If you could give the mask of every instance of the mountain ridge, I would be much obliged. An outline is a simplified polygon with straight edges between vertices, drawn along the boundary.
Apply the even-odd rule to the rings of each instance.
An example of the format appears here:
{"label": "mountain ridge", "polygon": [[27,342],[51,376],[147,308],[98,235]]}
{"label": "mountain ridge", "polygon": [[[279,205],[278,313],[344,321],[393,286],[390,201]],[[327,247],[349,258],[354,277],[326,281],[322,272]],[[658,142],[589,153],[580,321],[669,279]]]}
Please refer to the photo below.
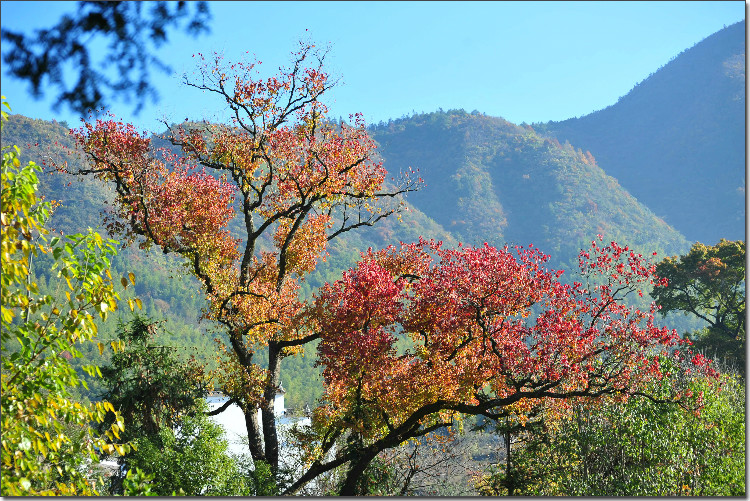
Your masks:
{"label": "mountain ridge", "polygon": [[503,119],[459,110],[412,116],[370,129],[388,170],[396,171],[410,167],[418,169],[425,182],[425,189],[409,195],[410,202],[467,244],[480,245],[486,241],[492,245],[517,244],[524,246],[533,244],[552,256],[552,263],[574,268],[577,263],[577,252],[599,234],[642,249],[658,250],[662,253],[680,253],[689,246],[686,239],[640,203],[597,165],[593,155],[539,134],[529,126],[517,126]]}
{"label": "mountain ridge", "polygon": [[[378,145],[377,155],[391,174],[406,168],[419,168],[426,186],[405,198],[411,209],[399,221],[395,218],[331,242],[328,259],[305,280],[302,291],[307,295],[324,283],[337,280],[368,247],[380,248],[403,241],[415,241],[420,236],[444,241],[448,247],[458,244],[533,245],[551,256],[550,267],[574,271],[577,267],[577,252],[599,233],[647,255],[658,250],[658,258],[686,252],[692,240],[715,241],[714,235],[737,240],[729,225],[714,224],[714,233],[699,231],[688,240],[674,223],[673,207],[645,203],[649,193],[625,184],[616,174],[620,168],[637,178],[644,169],[677,171],[678,162],[666,155],[670,150],[704,159],[727,159],[719,179],[740,177],[744,188],[744,160],[737,162],[737,149],[744,155],[744,95],[737,95],[737,79],[744,81],[744,45],[741,58],[718,41],[707,58],[700,55],[705,41],[684,52],[640,84],[617,103],[586,118],[542,124],[513,124],[501,118],[457,110],[415,115],[372,126],[368,129]],[[117,269],[136,271],[135,293],[144,298],[144,312],[158,320],[169,320],[172,339],[211,354],[211,327],[197,322],[202,305],[195,278],[183,275],[173,279],[178,264],[159,253],[145,255],[132,248],[124,250],[115,262]],[[693,136],[701,131],[678,120],[670,122],[670,130],[644,138],[622,136],[623,106],[653,99],[647,95],[654,81],[672,81],[675,76],[664,76],[688,56],[697,61],[688,65],[720,62],[724,87],[712,93],[711,103],[691,103],[700,99],[694,91],[687,93],[695,123],[711,124],[710,141],[696,141]],[[111,194],[94,180],[73,183],[61,174],[40,176],[41,195],[63,202],[51,219],[52,226],[67,233],[83,231],[89,226],[103,232],[100,213],[111,201]],[[16,144],[22,149],[22,161],[41,161],[73,143],[64,124],[12,115],[2,130],[2,145]],[[314,401],[321,389],[311,382],[320,376],[312,366],[313,356],[282,366],[282,376],[293,398],[291,407]],[[682,186],[673,174],[645,184],[677,207]],[[744,229],[744,194],[741,212],[733,204],[717,204],[710,217],[741,220]],[[729,197],[723,183],[718,191],[697,168],[687,184],[694,188]],[[612,145],[631,148],[626,166],[616,163],[617,150]],[[736,40],[738,27],[734,27],[715,40]],[[692,195],[687,201],[708,211],[700,195]],[[627,122],[628,131],[657,115]],[[117,326],[108,323],[101,335],[111,335]],[[655,137],[668,145],[659,149],[649,142]],[[94,348],[85,354],[89,362],[98,360]],[[737,116],[742,116],[743,124],[737,128]],[[639,143],[648,146],[644,152],[638,149]],[[694,213],[687,222],[700,220]],[[643,109],[630,107],[630,114]],[[656,150],[656,161],[648,158]]]}
{"label": "mountain ridge", "polygon": [[745,238],[745,24],[740,21],[715,33],[687,49],[649,76],[611,106],[579,118],[533,125],[539,131],[593,152],[605,170],[640,200],[693,241],[716,242],[721,238],[736,239]]}

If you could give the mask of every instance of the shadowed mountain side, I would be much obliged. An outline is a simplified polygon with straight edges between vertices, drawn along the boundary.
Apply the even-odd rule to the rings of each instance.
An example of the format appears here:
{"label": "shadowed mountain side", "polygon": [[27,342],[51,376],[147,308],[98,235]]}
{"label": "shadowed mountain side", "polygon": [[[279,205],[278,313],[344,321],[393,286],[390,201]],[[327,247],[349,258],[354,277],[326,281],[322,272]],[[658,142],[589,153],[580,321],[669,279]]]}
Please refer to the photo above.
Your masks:
{"label": "shadowed mountain side", "polygon": [[602,168],[642,202],[691,240],[714,243],[721,238],[743,239],[745,234],[745,31],[744,21],[723,29],[683,52],[639,84],[612,106],[580,118],[534,125],[538,129],[593,153]]}

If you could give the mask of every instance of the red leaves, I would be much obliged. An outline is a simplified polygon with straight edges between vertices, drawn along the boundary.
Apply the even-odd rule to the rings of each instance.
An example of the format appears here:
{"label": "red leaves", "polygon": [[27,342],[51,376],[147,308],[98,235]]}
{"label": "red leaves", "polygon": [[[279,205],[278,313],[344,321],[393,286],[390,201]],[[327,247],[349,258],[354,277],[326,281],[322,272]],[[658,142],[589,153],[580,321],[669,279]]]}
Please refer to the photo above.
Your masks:
{"label": "red leaves", "polygon": [[87,123],[80,129],[72,131],[77,142],[92,159],[95,174],[104,180],[117,182],[120,195],[116,200],[120,219],[130,222],[130,227],[123,229],[126,235],[144,234],[155,243],[170,251],[212,252],[219,260],[231,262],[236,256],[236,242],[225,229],[233,216],[234,188],[224,180],[213,177],[203,169],[197,170],[166,150],[155,152],[149,150],[150,140],[135,132],[131,125],[111,120],[97,120],[95,126]]}
{"label": "red leaves", "polygon": [[[322,335],[319,351],[327,386],[328,414],[343,413],[359,399],[384,410],[393,424],[429,402],[477,403],[478,389],[489,384],[498,399],[520,392],[531,395],[542,386],[563,395],[567,392],[627,391],[660,374],[654,356],[667,353],[680,341],[675,331],[653,326],[654,307],[648,313],[622,303],[625,295],[655,283],[654,266],[632,251],[613,242],[603,249],[595,244],[580,256],[582,272],[595,284],[588,290],[580,283],[569,286],[559,282],[560,273],[542,268],[548,257],[533,249],[499,250],[491,247],[443,249],[440,243],[421,241],[417,243],[365,254],[357,267],[345,273],[341,281],[325,287],[317,299]],[[397,332],[410,336],[413,347],[399,355],[395,347]],[[350,390],[360,384],[362,393],[354,395]],[[702,359],[694,358],[694,363],[701,368]]]}

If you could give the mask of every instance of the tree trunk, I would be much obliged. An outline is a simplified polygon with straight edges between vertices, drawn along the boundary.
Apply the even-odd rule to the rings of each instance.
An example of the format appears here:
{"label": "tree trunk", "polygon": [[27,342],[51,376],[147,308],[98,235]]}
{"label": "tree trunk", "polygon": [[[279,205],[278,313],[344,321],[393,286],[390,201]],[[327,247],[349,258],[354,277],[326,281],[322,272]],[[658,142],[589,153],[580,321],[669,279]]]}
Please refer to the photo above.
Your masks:
{"label": "tree trunk", "polygon": [[279,384],[281,355],[277,342],[270,341],[269,344],[269,354],[268,379],[265,390],[262,412],[263,435],[264,439],[266,460],[274,473],[278,473],[279,451],[278,439],[274,409],[274,404],[276,393]]}
{"label": "tree trunk", "polygon": [[266,457],[264,452],[263,443],[261,439],[260,425],[258,418],[257,408],[251,407],[244,411],[247,432],[250,452],[253,461],[266,461]]}
{"label": "tree trunk", "polygon": [[373,452],[364,449],[361,456],[357,460],[352,462],[348,471],[344,482],[339,492],[339,496],[356,496],[362,493],[357,492],[357,481],[361,478],[367,467],[377,454],[377,451]]}
{"label": "tree trunk", "polygon": [[511,467],[512,469],[511,458],[511,433],[509,429],[508,429],[505,434],[506,461],[506,487],[508,491],[508,496],[514,496],[514,482],[512,478],[512,474]]}

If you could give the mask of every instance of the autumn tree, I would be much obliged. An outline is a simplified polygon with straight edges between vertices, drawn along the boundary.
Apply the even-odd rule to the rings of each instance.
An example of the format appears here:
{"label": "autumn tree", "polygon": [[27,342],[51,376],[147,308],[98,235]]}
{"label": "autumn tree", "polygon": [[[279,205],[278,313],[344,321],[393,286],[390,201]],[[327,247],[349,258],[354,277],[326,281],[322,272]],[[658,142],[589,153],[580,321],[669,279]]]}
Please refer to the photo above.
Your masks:
{"label": "autumn tree", "polygon": [[[338,493],[351,496],[360,490],[371,463],[381,452],[453,424],[467,413],[496,420],[524,412],[541,398],[564,402],[576,397],[645,395],[645,383],[660,376],[658,355],[670,355],[682,342],[674,331],[654,326],[655,305],[647,312],[625,305],[625,299],[662,283],[655,275],[655,267],[626,247],[594,244],[580,258],[585,283],[562,284],[560,273],[544,268],[548,257],[533,248],[512,250],[491,247],[446,249],[439,243],[423,241],[364,253],[361,262],[333,284],[326,284],[311,303],[300,300],[299,281],[316,266],[330,240],[357,227],[368,226],[400,210],[397,196],[416,188],[408,176],[386,186],[383,165],[372,160],[374,146],[359,115],[349,125],[328,123],[322,97],[334,84],[323,69],[325,53],[304,44],[289,68],[264,81],[254,76],[258,63],[224,64],[219,56],[207,61],[201,54],[198,79],[185,78],[187,84],[221,99],[233,115],[233,125],[187,124],[169,126],[168,140],[181,152],[153,151],[149,137],[115,120],[100,120],[74,132],[89,164],[77,173],[93,175],[112,185],[118,194],[110,228],[143,246],[182,256],[188,269],[200,280],[209,303],[204,316],[220,325],[226,333],[219,385],[244,410],[250,452],[257,465],[268,464],[279,481],[279,441],[272,407],[282,359],[300,353],[309,343],[319,340],[318,355],[325,379],[325,401],[313,411],[313,428],[297,430],[291,440],[305,456],[304,469],[273,492],[295,494],[310,481],[338,469],[346,470]],[[414,346],[400,353],[395,347],[397,337],[405,337]],[[241,234],[231,234],[228,224],[238,215]],[[268,355],[267,367],[259,366],[256,355],[262,348]],[[707,371],[705,359],[695,357],[696,369]],[[671,398],[681,398],[679,386],[675,386]]]}
{"label": "autumn tree", "polygon": [[707,323],[708,327],[705,331],[692,335],[698,347],[715,350],[718,355],[727,355],[738,363],[733,364],[739,367],[744,366],[745,347],[745,314],[746,310],[745,297],[745,241],[728,241],[723,239],[713,247],[696,242],[687,255],[668,257],[657,265],[657,273],[668,280],[668,286],[654,290],[653,296],[663,315],[673,311],[680,311],[687,315],[694,315]]}
{"label": "autumn tree", "polygon": [[[220,347],[222,373],[217,376],[221,389],[244,410],[252,460],[270,464],[274,472],[278,469],[278,441],[273,406],[282,358],[301,353],[307,343],[319,338],[299,293],[300,282],[325,255],[327,243],[343,233],[376,222],[402,210],[398,196],[416,188],[417,182],[407,176],[386,185],[386,171],[372,156],[375,147],[360,116],[355,115],[351,124],[334,124],[326,120],[327,109],[321,98],[336,84],[323,69],[326,52],[302,43],[289,68],[281,69],[279,75],[262,80],[256,74],[260,61],[225,64],[219,55],[209,59],[199,54],[198,77],[185,77],[186,84],[220,99],[234,115],[232,125],[169,126],[167,137],[178,151],[153,149],[150,138],[135,131],[132,126],[113,120],[98,120],[73,133],[89,163],[76,174],[92,175],[114,186],[118,197],[109,229],[144,247],[157,246],[164,252],[182,256],[188,270],[200,280],[209,303],[204,316],[224,328],[226,342]],[[255,356],[258,350],[267,350],[268,367],[260,367]],[[227,227],[237,215],[241,234],[232,234]]]}
{"label": "autumn tree", "polygon": [[[462,414],[481,415],[492,420],[527,415],[542,398],[562,406],[576,398],[595,398],[611,394],[623,400],[636,395],[658,402],[684,399],[681,384],[668,385],[668,395],[649,394],[648,382],[663,379],[659,357],[684,357],[690,362],[685,370],[712,372],[705,358],[685,354],[677,332],[654,325],[655,306],[644,312],[623,302],[631,294],[644,294],[648,287],[665,285],[655,275],[655,266],[626,247],[595,243],[579,257],[584,281],[567,285],[559,280],[561,273],[545,269],[546,256],[532,248],[512,250],[489,247],[444,249],[441,243],[423,241],[366,253],[356,267],[346,272],[340,281],[323,286],[316,303],[321,340],[318,348],[325,381],[325,403],[315,411],[312,434],[317,433],[316,447],[310,450],[311,469],[286,492],[292,492],[315,474],[340,465],[348,465],[340,495],[355,495],[359,478],[379,452],[457,422]],[[400,353],[395,346],[397,336],[409,336],[414,346]],[[346,446],[333,450],[337,437],[347,436]]]}

